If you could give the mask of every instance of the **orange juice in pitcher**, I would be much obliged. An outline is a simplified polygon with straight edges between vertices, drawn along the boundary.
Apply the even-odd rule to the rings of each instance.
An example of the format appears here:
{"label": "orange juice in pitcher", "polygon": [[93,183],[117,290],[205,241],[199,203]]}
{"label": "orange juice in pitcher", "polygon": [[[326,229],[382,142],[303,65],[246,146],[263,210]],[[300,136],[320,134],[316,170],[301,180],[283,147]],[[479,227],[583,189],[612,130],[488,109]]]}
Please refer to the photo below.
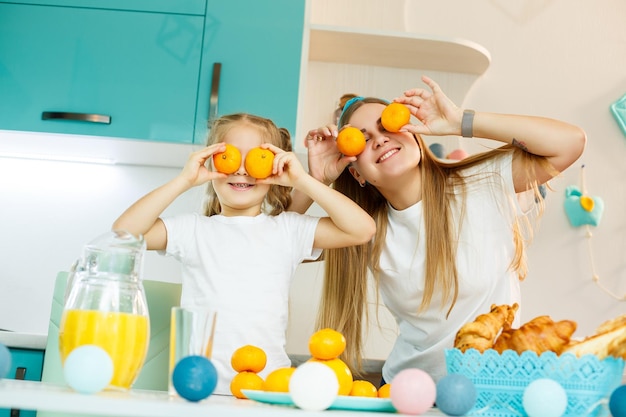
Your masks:
{"label": "orange juice in pitcher", "polygon": [[110,388],[119,389],[129,389],[139,374],[147,355],[150,331],[148,310],[141,278],[142,259],[145,248],[144,239],[123,231],[112,231],[98,238],[85,246],[82,257],[77,263],[69,278],[63,313],[59,330],[59,343],[60,355],[63,363],[73,349],[83,345],[96,345],[104,349],[112,359],[114,368]]}
{"label": "orange juice in pitcher", "polygon": [[107,352],[113,361],[114,371],[110,386],[127,389],[131,387],[138,374],[145,359],[148,347],[149,327],[147,317],[140,315],[116,312],[103,312],[95,310],[66,310],[63,314],[61,325],[62,330],[59,335],[59,346],[61,357],[63,362],[74,348],[87,344],[100,346]]}

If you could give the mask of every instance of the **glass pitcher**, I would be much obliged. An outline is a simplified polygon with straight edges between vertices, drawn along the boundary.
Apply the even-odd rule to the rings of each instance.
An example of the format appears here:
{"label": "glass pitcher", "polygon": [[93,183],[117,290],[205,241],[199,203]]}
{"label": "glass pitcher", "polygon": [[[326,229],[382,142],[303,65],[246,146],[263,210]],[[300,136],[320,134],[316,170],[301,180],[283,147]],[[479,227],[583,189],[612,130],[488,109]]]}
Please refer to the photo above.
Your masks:
{"label": "glass pitcher", "polygon": [[108,352],[114,364],[114,373],[109,388],[120,389],[129,389],[138,375],[145,360],[148,348],[150,327],[147,304],[142,281],[143,256],[146,249],[144,240],[124,231],[111,231],[97,238],[83,247],[82,257],[75,263],[70,274],[59,332],[59,346],[61,358],[63,363],[73,349],[86,344],[98,345]]}

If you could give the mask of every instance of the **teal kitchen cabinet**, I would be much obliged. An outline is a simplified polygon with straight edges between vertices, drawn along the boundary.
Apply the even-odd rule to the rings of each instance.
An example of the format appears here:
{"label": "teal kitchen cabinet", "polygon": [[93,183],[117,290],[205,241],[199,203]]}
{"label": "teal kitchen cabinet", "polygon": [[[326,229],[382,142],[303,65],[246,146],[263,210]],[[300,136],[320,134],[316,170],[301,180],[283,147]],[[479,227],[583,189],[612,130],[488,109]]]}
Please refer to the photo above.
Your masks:
{"label": "teal kitchen cabinet", "polygon": [[[200,91],[210,91],[213,85],[212,68],[215,63],[221,63],[221,79],[219,83],[218,115],[240,112],[247,112],[270,118],[280,127],[286,127],[294,136],[296,126],[305,14],[305,0],[207,0],[207,11]],[[206,136],[206,114],[215,112],[210,107],[210,99],[199,101],[196,129],[196,143],[202,143]]]}
{"label": "teal kitchen cabinet", "polygon": [[[8,378],[13,379],[19,379],[35,381],[40,381],[42,376],[42,372],[44,351],[36,349],[28,349],[9,347],[11,355],[12,366],[9,372]],[[35,417],[36,412],[31,410],[26,410],[6,409],[0,408],[0,417]]]}
{"label": "teal kitchen cabinet", "polygon": [[204,16],[121,10],[114,10],[2,3],[0,10],[0,129],[119,137],[187,143],[192,142],[196,108],[196,100]]}
{"label": "teal kitchen cabinet", "polygon": [[0,129],[99,136],[179,143],[205,143],[209,116],[240,111],[252,112],[269,117],[292,132],[295,128],[304,20],[304,0],[210,0],[160,1],[44,0],[24,0],[19,2],[0,2]]}

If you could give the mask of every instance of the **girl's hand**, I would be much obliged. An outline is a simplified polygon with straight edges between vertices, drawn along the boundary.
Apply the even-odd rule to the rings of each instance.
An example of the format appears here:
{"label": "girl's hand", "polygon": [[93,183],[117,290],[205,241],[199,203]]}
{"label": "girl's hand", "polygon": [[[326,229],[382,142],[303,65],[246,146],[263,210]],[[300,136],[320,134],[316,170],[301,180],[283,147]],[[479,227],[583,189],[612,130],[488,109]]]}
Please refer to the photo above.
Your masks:
{"label": "girl's hand", "polygon": [[462,115],[463,111],[454,104],[444,93],[438,84],[430,78],[426,76],[422,76],[422,81],[431,89],[416,88],[405,91],[404,96],[394,99],[395,102],[403,103],[408,106],[412,114],[423,124],[413,125],[408,125],[401,131],[408,131],[415,134],[436,135],[460,135]]}
{"label": "girl's hand", "polygon": [[328,185],[335,181],[343,171],[351,162],[356,161],[357,157],[351,157],[343,156],[336,147],[336,138],[338,134],[337,126],[331,124],[320,128],[309,131],[304,144],[307,149],[309,170],[310,175],[322,182]]}
{"label": "girl's hand", "polygon": [[190,187],[201,185],[209,181],[219,178],[226,178],[228,175],[210,170],[207,166],[207,160],[215,154],[226,150],[226,145],[222,142],[220,142],[209,146],[198,151],[192,153],[189,157],[187,162],[179,176],[190,185]]}
{"label": "girl's hand", "polygon": [[269,143],[261,144],[261,148],[268,149],[274,153],[273,167],[271,176],[264,179],[257,179],[256,183],[261,184],[275,184],[290,187],[294,187],[298,180],[304,176],[308,176],[297,157],[293,152],[287,152],[280,148]]}

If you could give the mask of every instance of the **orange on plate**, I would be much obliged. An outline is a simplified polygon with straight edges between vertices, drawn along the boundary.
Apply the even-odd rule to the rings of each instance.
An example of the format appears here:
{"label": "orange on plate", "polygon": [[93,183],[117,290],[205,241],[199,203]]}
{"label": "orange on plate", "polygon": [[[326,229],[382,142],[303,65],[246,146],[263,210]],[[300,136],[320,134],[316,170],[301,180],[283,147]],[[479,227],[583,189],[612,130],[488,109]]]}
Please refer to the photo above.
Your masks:
{"label": "orange on plate", "polygon": [[267,355],[261,348],[251,345],[246,345],[237,349],[231,356],[231,367],[237,372],[242,372],[246,371],[258,373],[265,368],[267,360]]}
{"label": "orange on plate", "polygon": [[263,386],[264,382],[262,378],[257,374],[253,372],[240,372],[233,377],[230,384],[230,389],[232,394],[237,398],[242,399],[248,398],[242,393],[241,389],[258,390],[263,390]]}
{"label": "orange on plate", "polygon": [[350,156],[357,156],[365,149],[366,141],[362,131],[354,127],[349,126],[344,128],[339,132],[336,140],[337,148],[343,155]]}
{"label": "orange on plate", "polygon": [[226,144],[226,149],[224,152],[220,152],[213,155],[213,163],[216,170],[221,173],[227,174],[231,174],[237,171],[241,165],[242,156],[238,148],[230,144]]}
{"label": "orange on plate", "polygon": [[379,398],[390,398],[390,393],[391,385],[390,383],[386,383],[379,388],[377,394]]}
{"label": "orange on plate", "polygon": [[386,106],[381,115],[381,123],[384,128],[389,132],[397,132],[405,125],[409,123],[411,114],[409,109],[404,105],[399,103],[393,102]]}
{"label": "orange on plate", "polygon": [[327,360],[323,360],[315,358],[311,358],[309,361],[322,363],[330,367],[335,373],[339,382],[339,386],[338,395],[349,395],[352,388],[353,381],[353,377],[351,371],[345,362],[338,358]]}
{"label": "orange on plate", "polygon": [[371,382],[364,380],[354,380],[352,386],[351,390],[349,394],[350,396],[367,397],[378,397],[378,392],[375,386]]}
{"label": "orange on plate", "polygon": [[276,392],[289,392],[289,382],[292,375],[296,368],[294,367],[282,367],[284,368],[279,368],[273,371],[266,376],[263,387],[263,391]]}
{"label": "orange on plate", "polygon": [[317,359],[327,360],[339,357],[346,347],[346,339],[341,333],[333,329],[327,328],[317,331],[309,338],[309,350],[312,356]]}
{"label": "orange on plate", "polygon": [[246,156],[244,164],[247,173],[254,178],[259,179],[263,179],[269,177],[272,173],[274,157],[274,153],[268,149],[258,147],[250,150]]}

